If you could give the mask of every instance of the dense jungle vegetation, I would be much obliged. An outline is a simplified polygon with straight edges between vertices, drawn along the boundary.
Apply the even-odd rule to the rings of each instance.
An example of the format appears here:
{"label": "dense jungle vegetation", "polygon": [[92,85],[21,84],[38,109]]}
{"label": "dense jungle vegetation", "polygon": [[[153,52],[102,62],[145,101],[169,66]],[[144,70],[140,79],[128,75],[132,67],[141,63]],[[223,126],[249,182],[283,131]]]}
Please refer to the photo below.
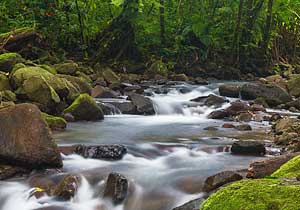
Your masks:
{"label": "dense jungle vegetation", "polygon": [[[288,64],[295,64],[299,62],[300,50],[300,0],[294,0],[166,0],[47,0],[43,1],[37,0],[0,0],[0,32],[3,33],[26,27],[37,29],[46,38],[48,47],[62,57],[99,61],[112,63],[125,61],[148,62],[155,60],[159,60],[171,68],[189,68],[197,63],[215,62],[219,64],[234,66],[241,69],[247,73],[258,69],[273,66],[267,70],[281,71]],[[6,41],[2,39],[2,44]]]}

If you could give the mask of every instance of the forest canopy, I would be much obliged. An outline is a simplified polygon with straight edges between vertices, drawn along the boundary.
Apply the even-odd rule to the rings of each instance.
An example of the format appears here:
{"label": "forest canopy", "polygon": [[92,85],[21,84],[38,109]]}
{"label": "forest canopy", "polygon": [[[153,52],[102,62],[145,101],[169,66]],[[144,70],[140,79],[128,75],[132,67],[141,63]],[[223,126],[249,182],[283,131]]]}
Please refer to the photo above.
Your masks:
{"label": "forest canopy", "polygon": [[1,0],[0,5],[0,33],[8,32],[23,27],[33,27],[41,31],[52,49],[57,50],[61,48],[67,52],[80,52],[82,57],[106,60],[122,60],[126,59],[141,60],[149,59],[154,57],[163,59],[170,64],[175,64],[183,66],[189,66],[196,62],[204,62],[208,60],[220,61],[240,67],[254,64],[258,66],[281,62],[288,63],[298,62],[300,43],[300,0],[170,0],[30,0]]}

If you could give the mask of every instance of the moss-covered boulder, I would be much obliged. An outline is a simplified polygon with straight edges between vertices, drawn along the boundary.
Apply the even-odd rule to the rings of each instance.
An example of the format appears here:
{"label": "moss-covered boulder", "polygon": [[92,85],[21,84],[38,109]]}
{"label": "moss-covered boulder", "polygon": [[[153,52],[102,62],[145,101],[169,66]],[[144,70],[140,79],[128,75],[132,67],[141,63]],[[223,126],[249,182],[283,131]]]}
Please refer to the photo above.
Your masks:
{"label": "moss-covered boulder", "polygon": [[57,64],[52,67],[55,69],[56,69],[56,71],[60,74],[74,75],[78,70],[79,68],[78,64],[74,62],[69,62],[67,63]]}
{"label": "moss-covered boulder", "polygon": [[3,90],[5,91],[0,91],[0,101],[11,102],[16,102],[17,100],[16,101],[16,97],[15,93],[9,90]]}
{"label": "moss-covered boulder", "polygon": [[46,122],[51,130],[59,131],[64,130],[66,129],[67,123],[65,119],[61,117],[53,116],[46,113],[42,113],[42,116],[43,118]]}
{"label": "moss-covered boulder", "polygon": [[289,80],[287,84],[289,92],[292,96],[299,97],[300,97],[300,74],[296,74],[292,75],[290,80]]}
{"label": "moss-covered boulder", "polygon": [[104,115],[102,109],[98,106],[93,98],[87,94],[81,94],[68,108],[64,110],[64,114],[69,113],[73,115],[76,121],[95,121],[102,120],[104,119]]}
{"label": "moss-covered boulder", "polygon": [[277,171],[272,174],[273,177],[278,177],[289,178],[300,177],[300,156],[297,156],[295,157],[280,167]]}
{"label": "moss-covered boulder", "polygon": [[[16,70],[11,76],[10,78],[11,82],[12,83],[14,88],[17,89],[17,93],[22,94],[24,94],[24,85],[25,81],[32,78],[32,77],[36,77],[43,78],[44,81],[46,81],[47,85],[53,89],[54,89],[57,94],[61,99],[69,101],[73,101],[79,95],[80,91],[70,82],[67,79],[59,77],[40,67],[24,67],[26,68],[21,68]],[[36,91],[38,89],[38,85],[35,84],[30,86],[35,86]],[[38,83],[39,85],[42,83]],[[39,102],[41,101],[36,101]]]}
{"label": "moss-covered boulder", "polygon": [[24,61],[22,57],[17,53],[3,53],[5,54],[0,54],[0,71],[9,72],[12,70],[15,64],[20,63]]}
{"label": "moss-covered boulder", "polygon": [[55,70],[54,68],[48,65],[44,64],[42,65],[37,66],[40,67],[44,69],[52,74],[55,74],[53,75],[57,74],[56,68]]}
{"label": "moss-covered boulder", "polygon": [[61,101],[59,96],[53,88],[49,84],[46,79],[42,76],[34,76],[24,81],[22,88],[23,87],[22,91],[24,91],[23,94],[27,94],[26,95],[31,101],[39,103],[46,107],[47,107],[51,109],[55,108],[60,102]]}
{"label": "moss-covered boulder", "polygon": [[90,95],[91,93],[92,88],[90,84],[84,80],[78,77],[68,75],[58,74],[57,77],[65,79],[71,83],[80,93],[86,93]]}
{"label": "moss-covered boulder", "polygon": [[0,91],[7,90],[11,90],[11,87],[10,86],[8,77],[3,73],[0,72]]}
{"label": "moss-covered boulder", "polygon": [[111,84],[115,83],[119,83],[120,81],[120,77],[117,75],[115,75],[117,74],[110,69],[108,68],[105,70],[104,70],[102,74],[103,74],[103,77],[107,83]]}
{"label": "moss-covered boulder", "polygon": [[213,194],[201,205],[200,210],[292,210],[299,209],[300,203],[299,197],[300,193],[300,182],[287,182],[277,179],[260,179],[258,180],[243,180],[232,184],[220,190]]}

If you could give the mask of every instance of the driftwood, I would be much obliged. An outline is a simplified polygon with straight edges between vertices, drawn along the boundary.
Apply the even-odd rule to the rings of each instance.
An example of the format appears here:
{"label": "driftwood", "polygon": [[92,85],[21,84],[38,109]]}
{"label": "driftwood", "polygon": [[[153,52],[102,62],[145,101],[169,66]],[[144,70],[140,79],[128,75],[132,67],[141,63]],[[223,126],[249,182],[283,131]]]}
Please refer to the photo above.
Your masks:
{"label": "driftwood", "polygon": [[266,176],[269,176],[277,170],[284,164],[293,158],[298,155],[300,155],[300,151],[299,153],[294,153],[283,155],[277,157],[273,157],[268,159],[263,159],[265,160],[258,161],[251,163],[249,169],[248,168],[247,178],[254,178],[254,179],[258,178],[262,178]]}

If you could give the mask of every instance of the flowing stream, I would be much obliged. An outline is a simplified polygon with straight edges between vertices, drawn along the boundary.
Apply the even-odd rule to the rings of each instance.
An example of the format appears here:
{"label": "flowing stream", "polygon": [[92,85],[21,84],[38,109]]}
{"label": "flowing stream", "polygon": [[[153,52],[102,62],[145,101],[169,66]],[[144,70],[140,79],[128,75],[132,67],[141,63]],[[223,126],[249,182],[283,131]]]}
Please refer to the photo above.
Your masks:
{"label": "flowing stream", "polygon": [[[204,180],[209,176],[225,170],[235,170],[247,168],[250,162],[255,161],[258,157],[230,155],[227,148],[237,139],[264,139],[269,127],[265,122],[251,124],[255,131],[249,132],[242,132],[232,129],[225,129],[221,128],[225,121],[218,120],[208,120],[207,116],[214,108],[199,106],[189,100],[202,96],[206,96],[212,93],[218,94],[218,83],[205,86],[197,86],[180,83],[170,87],[163,93],[157,94],[159,86],[154,86],[148,89],[157,114],[153,116],[140,116],[119,114],[107,116],[103,122],[84,123],[73,123],[68,125],[67,131],[53,134],[59,145],[84,144],[124,144],[128,149],[128,153],[121,161],[106,161],[83,158],[77,155],[64,156],[64,166],[63,171],[78,174],[82,177],[81,185],[72,201],[64,202],[57,201],[50,197],[45,196],[38,199],[33,197],[28,198],[29,187],[28,180],[16,180],[0,182],[0,210],[20,210],[43,209],[59,210],[63,209],[78,210],[169,210],[188,201],[204,196],[202,189]],[[123,205],[113,206],[107,201],[102,199],[99,193],[103,187],[105,179],[110,172],[117,172],[123,174],[130,181],[128,198]],[[216,126],[219,130],[204,130],[209,126]],[[229,106],[229,102],[223,106]],[[228,99],[232,101],[236,99]]]}

